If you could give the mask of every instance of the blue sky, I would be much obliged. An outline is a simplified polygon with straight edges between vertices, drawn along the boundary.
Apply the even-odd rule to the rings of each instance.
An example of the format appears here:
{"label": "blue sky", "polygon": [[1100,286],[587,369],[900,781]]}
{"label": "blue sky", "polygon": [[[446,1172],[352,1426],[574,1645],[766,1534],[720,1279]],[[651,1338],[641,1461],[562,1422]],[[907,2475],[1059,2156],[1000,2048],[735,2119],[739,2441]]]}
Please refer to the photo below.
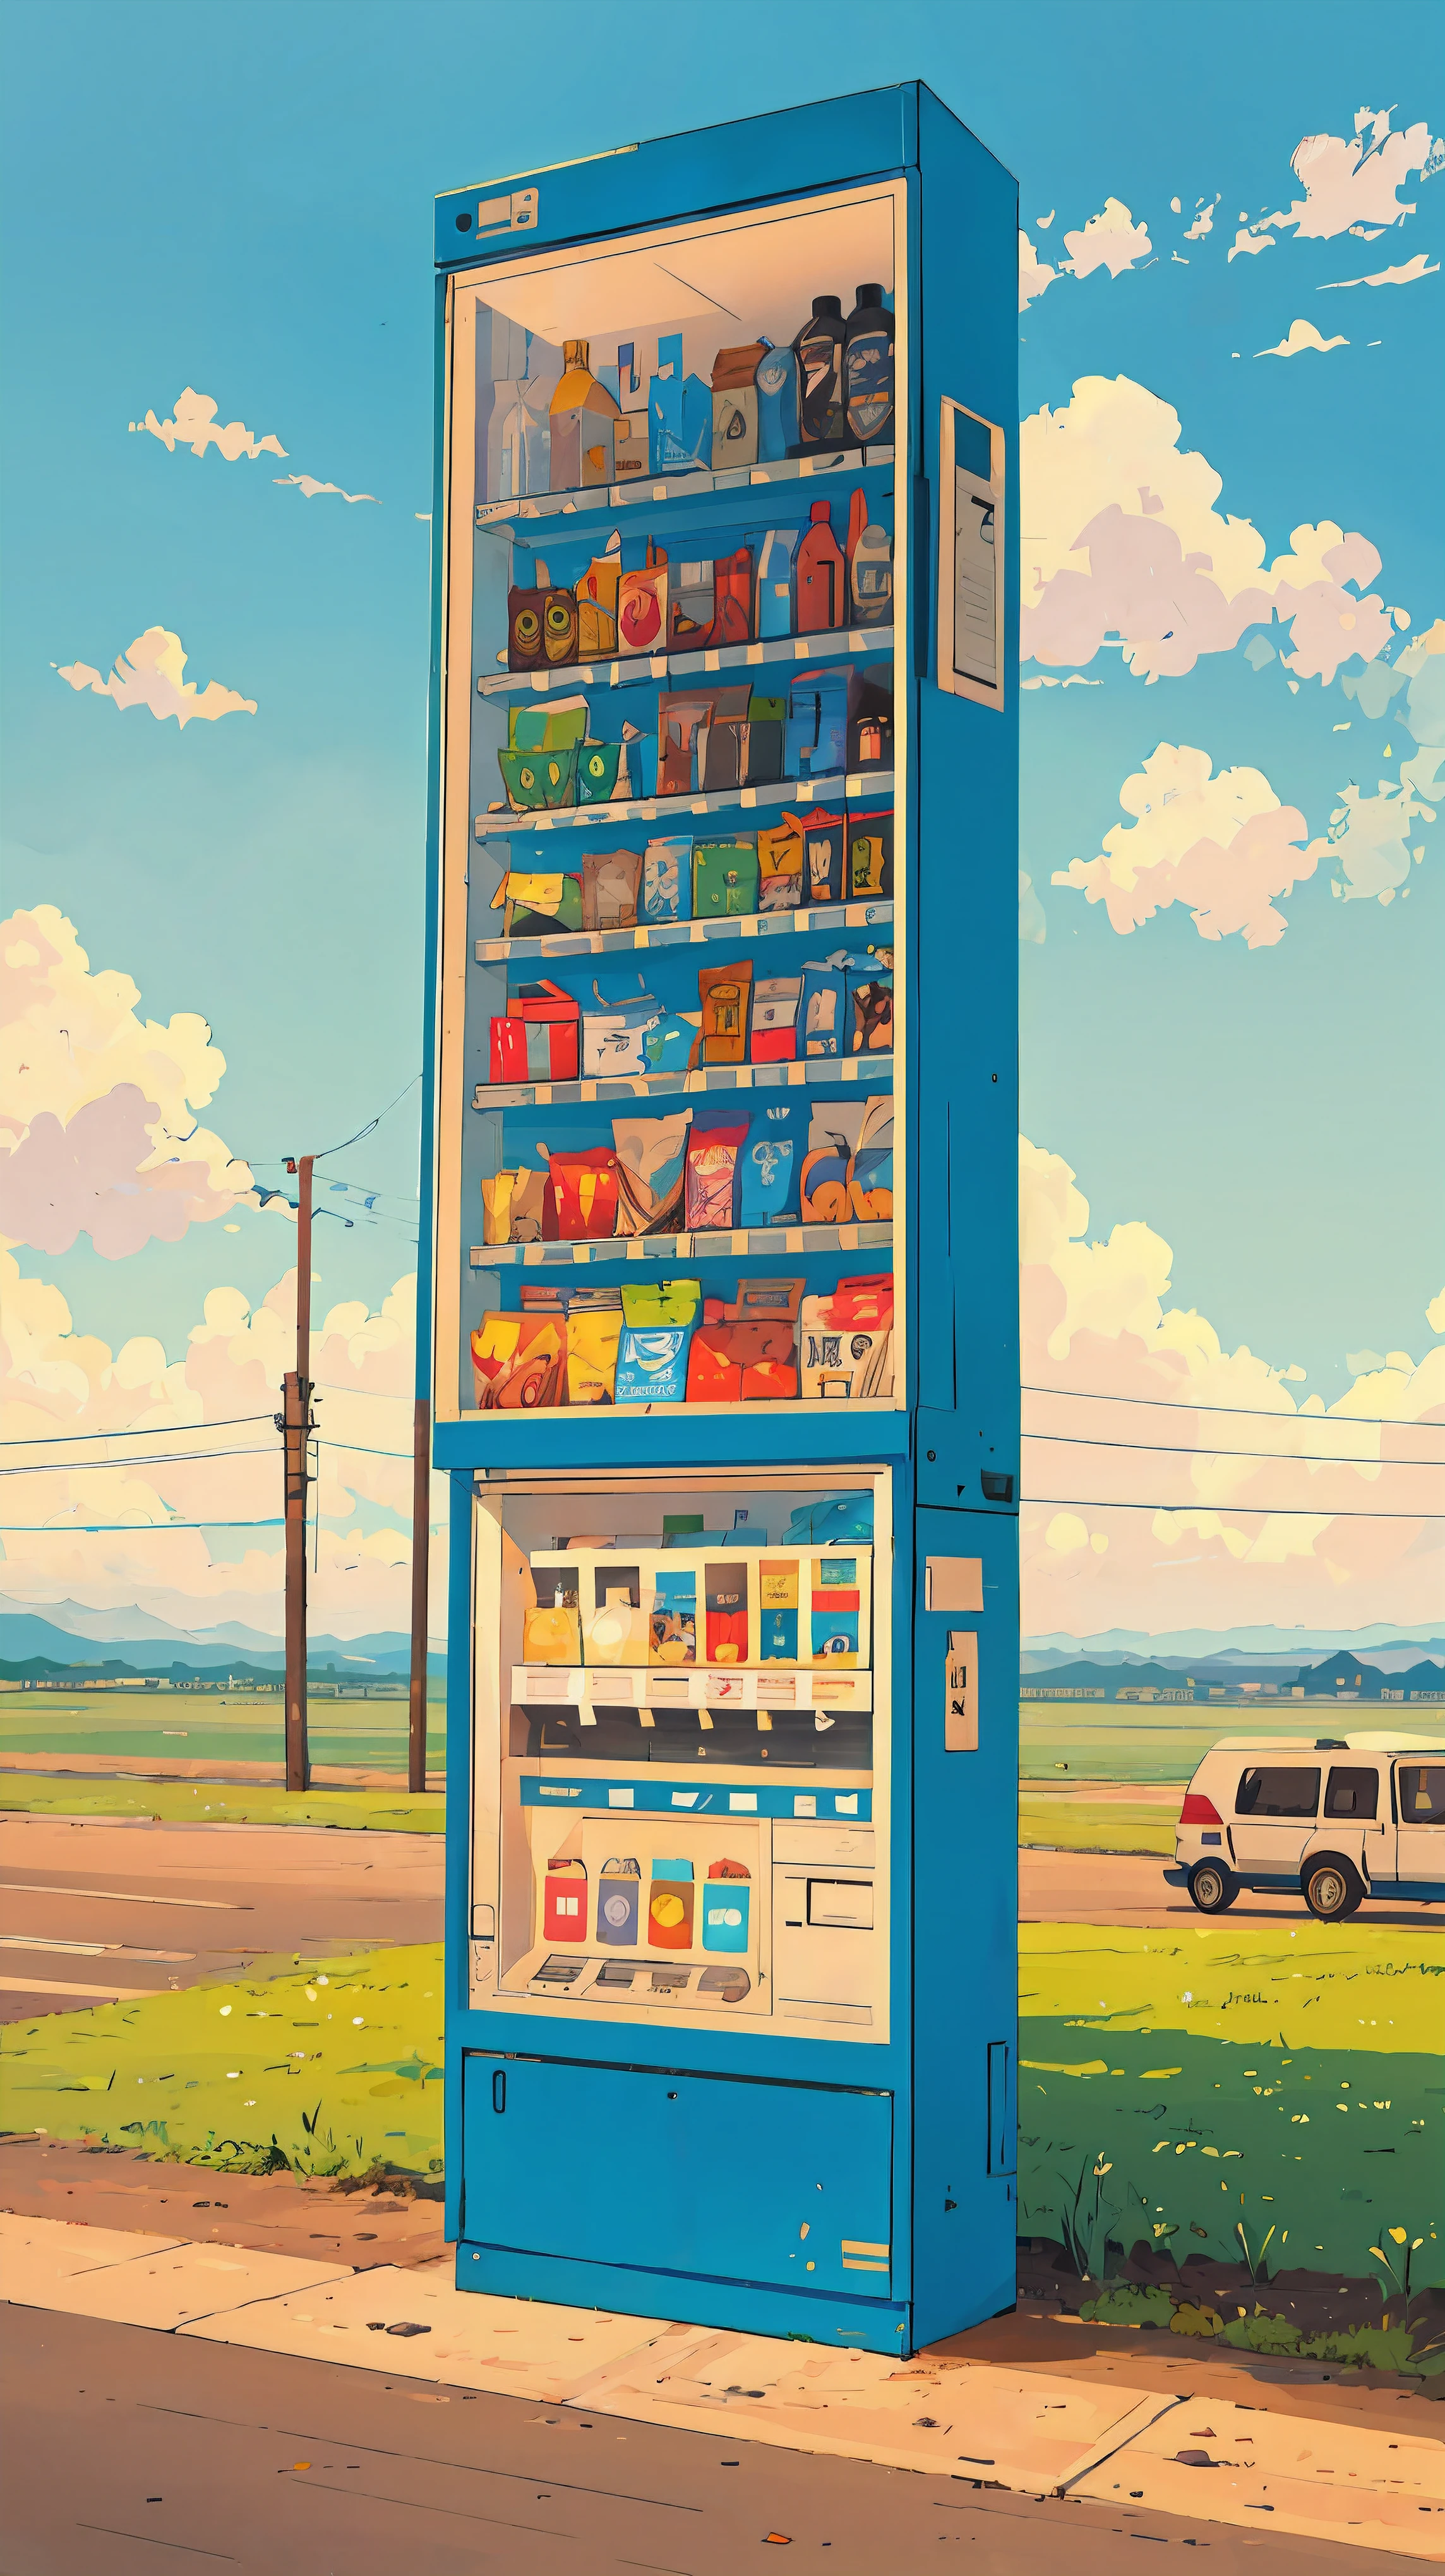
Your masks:
{"label": "blue sky", "polygon": [[[1436,14],[1423,6],[1147,7],[782,5],[744,0],[702,22],[635,0],[625,27],[577,0],[515,15],[490,6],[258,4],[241,15],[140,4],[115,14],[59,2],[9,19],[4,882],[13,901],[58,904],[92,961],[133,975],[149,1017],[203,1013],[229,1069],[204,1119],[268,1181],[282,1152],[343,1137],[405,1088],[419,1062],[431,422],[431,196],[442,189],[829,92],[922,76],[1020,176],[1022,220],[1041,259],[1113,198],[1151,231],[1151,261],[1056,282],[1020,316],[1021,412],[1068,404],[1077,379],[1126,375],[1165,401],[1224,483],[1219,511],[1252,519],[1274,557],[1304,522],[1362,531],[1384,560],[1377,587],[1418,637],[1445,608],[1438,478],[1442,279],[1324,294],[1323,285],[1445,245],[1445,177],[1402,186],[1420,211],[1379,238],[1287,238],[1230,261],[1236,219],[1290,206],[1301,136],[1351,137],[1361,103],[1441,129]],[[1318,837],[1350,780],[1370,794],[1417,749],[1395,711],[1373,722],[1341,691],[1229,650],[1146,687],[1109,648],[1078,687],[1025,695],[1023,851],[1048,931],[1022,947],[1024,1128],[1077,1171],[1096,1233],[1142,1218],[1174,1247],[1174,1299],[1333,1400],[1347,1387],[1346,1350],[1421,1350],[1443,1267],[1430,1174],[1440,1165],[1438,1068],[1428,1058],[1442,959],[1440,830],[1421,823],[1407,901],[1339,900],[1328,858],[1281,903],[1289,928],[1272,947],[1201,939],[1182,903],[1122,937],[1084,896],[1048,881],[1120,822],[1119,785],[1164,740],[1258,769]],[[17,1256],[111,1346],[147,1331],[177,1355],[209,1289],[227,1281],[258,1297],[284,1268],[291,1240],[274,1218],[246,1213],[112,1262],[89,1249]],[[385,1192],[391,1221],[318,1232],[319,1301],[380,1298],[410,1265],[416,1092],[336,1169]],[[259,712],[179,728],[64,686],[54,665],[110,663],[150,624],[181,635],[189,678],[237,689]],[[286,461],[195,458],[126,427],[192,386],[287,451]],[[1329,354],[1258,360],[1300,314],[1351,344]],[[277,486],[291,472],[378,496],[379,507]],[[1184,241],[1197,201],[1219,196],[1212,235]]]}

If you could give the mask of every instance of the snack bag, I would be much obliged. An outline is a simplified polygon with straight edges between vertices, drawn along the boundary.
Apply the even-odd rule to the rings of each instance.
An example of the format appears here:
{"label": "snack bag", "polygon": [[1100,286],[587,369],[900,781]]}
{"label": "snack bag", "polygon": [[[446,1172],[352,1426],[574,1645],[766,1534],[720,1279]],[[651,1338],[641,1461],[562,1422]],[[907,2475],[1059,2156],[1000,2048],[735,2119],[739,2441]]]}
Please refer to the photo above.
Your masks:
{"label": "snack bag", "polygon": [[574,874],[508,870],[493,900],[493,909],[506,904],[505,934],[508,938],[576,932],[582,925],[581,883]]}
{"label": "snack bag", "polygon": [[686,921],[692,917],[692,843],[689,836],[656,837],[646,844],[643,860],[641,920],[653,924]]}
{"label": "snack bag", "polygon": [[747,1060],[748,1020],[753,970],[750,963],[700,969],[698,978],[701,1019],[700,1059],[703,1065],[740,1064]]}
{"label": "snack bag", "polygon": [[546,1317],[492,1312],[486,1314],[470,1338],[478,1409],[542,1409],[555,1405],[562,1336],[557,1320]]}
{"label": "snack bag", "polygon": [[614,536],[613,545],[602,557],[595,557],[575,586],[578,621],[578,658],[583,661],[609,657],[617,652],[617,612],[620,577],[620,544]]}
{"label": "snack bag", "polygon": [[846,1009],[846,976],[840,956],[806,962],[803,971],[799,1021],[800,1033],[798,1053],[805,1058],[836,1058],[848,1051],[848,1027]]}
{"label": "snack bag", "polygon": [[645,1037],[663,1017],[660,1002],[645,990],[640,975],[637,994],[609,1002],[594,981],[593,993],[597,1008],[584,1013],[582,1057],[584,1075],[589,1077],[639,1073],[646,1069]]}
{"label": "snack bag", "polygon": [[820,807],[800,816],[784,815],[784,821],[797,823],[804,842],[804,903],[809,906],[836,903],[844,898],[844,869],[845,815],[828,812]]}
{"label": "snack bag", "polygon": [[747,1560],[739,1555],[706,1563],[704,1576],[706,1620],[705,1659],[709,1665],[744,1665],[748,1662],[749,1628]]}
{"label": "snack bag", "polygon": [[872,1102],[866,1100],[849,1102],[828,1102],[812,1110],[809,1133],[809,1148],[800,1172],[800,1194],[803,1222],[813,1224],[843,1225],[853,1221],[849,1181],[854,1155]]}
{"label": "snack bag", "polygon": [[804,1157],[806,1111],[801,1103],[790,1102],[757,1108],[750,1119],[746,1144],[740,1157],[741,1178],[739,1224],[748,1228],[799,1223],[799,1179]]}
{"label": "snack bag", "polygon": [[511,1206],[514,1189],[519,1176],[517,1170],[503,1170],[492,1176],[483,1178],[481,1184],[483,1204],[483,1240],[485,1244],[503,1244],[511,1242]]}
{"label": "snack bag", "polygon": [[849,872],[848,889],[850,900],[871,897],[889,898],[893,891],[893,812],[889,809],[885,811],[853,814],[848,823]]}
{"label": "snack bag", "polygon": [[700,1129],[694,1121],[688,1140],[685,1179],[685,1229],[690,1232],[732,1227],[734,1220],[738,1160],[748,1133],[748,1120],[742,1121]]}
{"label": "snack bag", "polygon": [[566,1324],[566,1380],[568,1405],[575,1407],[611,1405],[614,1400],[615,1380],[622,1321],[620,1310],[613,1312],[585,1312],[569,1314]]}
{"label": "snack bag", "polygon": [[643,862],[640,854],[624,850],[603,853],[588,853],[583,857],[582,922],[584,929],[602,931],[636,927],[638,916],[638,892]]}
{"label": "snack bag", "polygon": [[622,656],[665,651],[668,613],[668,566],[666,552],[656,548],[650,536],[647,541],[645,567],[620,574],[618,598],[618,652]]}
{"label": "snack bag", "polygon": [[772,1559],[760,1558],[758,1572],[759,1596],[759,1661],[795,1664],[798,1659],[798,1623],[800,1588],[800,1559],[795,1555]]}
{"label": "snack bag", "polygon": [[619,1187],[618,1233],[631,1236],[676,1232],[681,1225],[685,1150],[692,1113],[690,1108],[661,1118],[627,1114],[612,1121]]}
{"label": "snack bag", "polygon": [[706,1321],[695,1329],[690,1347],[687,1380],[687,1401],[689,1405],[735,1403],[740,1400],[741,1370],[731,1351],[731,1326]]}
{"label": "snack bag", "polygon": [[893,1156],[894,1112],[891,1096],[875,1095],[868,1103],[848,1168],[848,1193],[853,1215],[861,1222],[890,1221],[893,1213]]}
{"label": "snack bag", "polygon": [[804,903],[804,833],[798,817],[786,815],[780,824],[759,829],[757,844],[759,875],[758,909],[764,913],[796,909]]}
{"label": "snack bag", "polygon": [[524,1663],[577,1668],[581,1662],[578,1575],[573,1567],[539,1567],[533,1577],[537,1595],[535,1606],[525,1613],[522,1647]]}
{"label": "snack bag", "polygon": [[550,1222],[544,1212],[544,1240],[611,1239],[615,1230],[618,1201],[617,1155],[609,1146],[578,1151],[549,1153],[548,1187],[552,1210]]}
{"label": "snack bag", "polygon": [[640,1566],[599,1562],[593,1576],[594,1607],[583,1615],[584,1659],[590,1668],[637,1668],[647,1665],[648,1619],[642,1603]]}
{"label": "snack bag", "polygon": [[697,1624],[696,1573],[691,1565],[657,1567],[650,1615],[649,1664],[657,1668],[696,1664]]}

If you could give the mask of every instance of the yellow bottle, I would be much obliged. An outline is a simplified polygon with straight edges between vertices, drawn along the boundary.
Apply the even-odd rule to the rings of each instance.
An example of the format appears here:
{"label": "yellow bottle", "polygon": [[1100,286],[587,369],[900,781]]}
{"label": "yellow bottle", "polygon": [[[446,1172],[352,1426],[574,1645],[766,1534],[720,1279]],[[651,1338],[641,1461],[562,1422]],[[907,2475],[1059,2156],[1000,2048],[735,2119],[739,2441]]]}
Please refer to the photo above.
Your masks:
{"label": "yellow bottle", "polygon": [[550,484],[553,492],[608,485],[613,481],[615,427],[621,416],[617,401],[591,373],[589,342],[577,340],[564,343],[564,370],[550,403]]}

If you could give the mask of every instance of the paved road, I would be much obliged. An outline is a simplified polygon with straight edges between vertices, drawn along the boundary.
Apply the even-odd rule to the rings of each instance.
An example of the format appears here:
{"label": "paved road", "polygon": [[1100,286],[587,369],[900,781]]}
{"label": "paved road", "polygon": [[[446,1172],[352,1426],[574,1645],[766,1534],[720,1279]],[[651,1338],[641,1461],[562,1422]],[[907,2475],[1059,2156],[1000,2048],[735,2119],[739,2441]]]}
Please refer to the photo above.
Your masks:
{"label": "paved road", "polygon": [[9,2423],[5,2576],[154,2576],[157,2570],[299,2576],[482,2576],[605,2576],[623,2568],[667,2576],[736,2576],[774,2548],[790,2551],[782,2566],[834,2576],[912,2576],[912,2570],[961,2565],[984,2576],[1054,2576],[1066,2550],[1071,2576],[1118,2576],[1128,2540],[1209,2552],[1209,2576],[1398,2576],[1400,2559],[1372,2550],[1183,2522],[1151,2512],[978,2489],[966,2483],[656,2427],[513,2399],[389,2385],[383,2373],[282,2358],[43,2311],[4,2309],[0,2329]]}
{"label": "paved road", "polygon": [[[1169,1886],[1162,1875],[1169,1863],[1160,1858],[1022,1849],[1019,1855],[1019,1913],[1021,1921],[1090,1922],[1157,1927],[1204,1923],[1184,1889]],[[1300,1896],[1245,1894],[1219,1922],[1232,1926],[1306,1922],[1311,1920]],[[1362,1925],[1377,1924],[1445,1932],[1445,1906],[1395,1905],[1367,1902],[1353,1920]]]}
{"label": "paved road", "polygon": [[208,1976],[238,1973],[259,1955],[320,1955],[442,1937],[443,1854],[441,1836],[244,1825],[197,1826],[33,1816],[0,1817],[0,2021],[186,1986]]}

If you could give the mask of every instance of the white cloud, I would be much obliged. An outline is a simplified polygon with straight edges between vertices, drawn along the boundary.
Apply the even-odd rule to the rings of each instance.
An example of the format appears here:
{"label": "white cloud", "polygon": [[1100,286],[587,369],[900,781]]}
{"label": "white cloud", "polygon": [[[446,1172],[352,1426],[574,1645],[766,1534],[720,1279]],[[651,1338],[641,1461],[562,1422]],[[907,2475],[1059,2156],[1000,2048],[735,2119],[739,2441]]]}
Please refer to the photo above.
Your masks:
{"label": "white cloud", "polygon": [[1213,940],[1240,933],[1250,948],[1277,944],[1288,924],[1273,900],[1313,873],[1328,844],[1319,839],[1300,849],[1308,828],[1298,809],[1282,806],[1263,773],[1244,765],[1213,775],[1209,754],[1188,745],[1161,744],[1119,790],[1119,803],[1135,820],[1106,832],[1100,853],[1053,874],[1052,884],[1084,891],[1091,904],[1103,902],[1113,929],[1126,935],[1175,902],[1189,906],[1200,937]]}
{"label": "white cloud", "polygon": [[1199,200],[1199,209],[1194,222],[1184,235],[1186,239],[1199,240],[1208,236],[1213,228],[1214,211],[1220,201],[1219,194],[1211,201]]}
{"label": "white cloud", "polygon": [[189,447],[191,454],[201,458],[212,445],[226,461],[234,462],[245,456],[254,461],[265,451],[284,458],[287,453],[273,432],[258,438],[238,420],[222,426],[217,422],[218,403],[187,386],[174,404],[173,417],[162,422],[151,409],[142,421],[129,423],[131,432],[146,431],[164,443],[171,454],[178,446]]}
{"label": "white cloud", "polygon": [[1445,1337],[1445,1286],[1429,1304],[1426,1309],[1426,1318],[1432,1332]]}
{"label": "white cloud", "polygon": [[1434,822],[1438,808],[1415,797],[1403,767],[1400,781],[1380,779],[1375,795],[1366,795],[1354,783],[1345,787],[1330,822],[1327,850],[1339,863],[1339,874],[1332,882],[1332,893],[1347,900],[1374,899],[1387,907],[1409,880],[1411,863],[1409,836],[1417,821]]}
{"label": "white cloud", "polygon": [[211,722],[234,712],[257,712],[257,704],[212,679],[201,692],[197,683],[183,680],[187,656],[176,633],[155,625],[136,638],[118,658],[108,678],[103,678],[97,669],[79,662],[69,666],[52,666],[73,689],[110,697],[124,711],[137,706],[147,707],[159,721],[173,716],[181,729],[195,716]]}
{"label": "white cloud", "polygon": [[1036,218],[1036,228],[1041,232],[1046,230],[1054,223],[1056,209],[1051,209],[1048,215]]}
{"label": "white cloud", "polygon": [[[286,1274],[255,1309],[233,1286],[213,1289],[178,1361],[170,1361],[159,1339],[137,1335],[117,1351],[74,1329],[65,1299],[51,1284],[21,1276],[12,1256],[0,1252],[0,1396],[12,1461],[47,1461],[47,1472],[15,1478],[7,1519],[26,1525],[5,1535],[0,1597],[17,1609],[72,1600],[92,1608],[136,1608],[188,1631],[236,1620],[279,1636],[282,1624],[284,1557],[279,1527],[260,1529],[238,1556],[213,1552],[207,1528],[175,1528],[173,1522],[270,1522],[280,1507],[280,1461],[272,1420],[282,1376],[294,1357],[295,1273]],[[320,1460],[318,1566],[309,1580],[312,1626],[345,1636],[407,1627],[409,1615],[415,1278],[401,1279],[374,1315],[362,1301],[333,1308],[312,1336]],[[432,1521],[446,1521],[446,1479],[433,1484]],[[357,1506],[393,1515],[390,1524],[365,1526]],[[137,1464],[110,1468],[110,1455]]]}
{"label": "white cloud", "polygon": [[371,502],[380,506],[376,496],[366,493],[348,493],[335,483],[319,481],[305,474],[272,479],[277,484],[297,487],[306,498],[335,494],[348,503]]}
{"label": "white cloud", "polygon": [[1103,266],[1114,279],[1151,253],[1152,247],[1145,222],[1135,225],[1130,208],[1111,195],[1102,210],[1087,220],[1082,230],[1064,233],[1064,243],[1070,254],[1073,273],[1079,280]]}
{"label": "white cloud", "polygon": [[1234,243],[1228,254],[1228,264],[1240,255],[1256,255],[1275,245],[1274,235],[1266,231],[1253,231],[1243,226],[1237,233]]}
{"label": "white cloud", "polygon": [[1291,325],[1286,338],[1279,343],[1255,353],[1256,357],[1273,356],[1287,358],[1305,351],[1315,351],[1322,354],[1351,344],[1342,335],[1326,340],[1309,320],[1297,318]]}
{"label": "white cloud", "polygon": [[1059,273],[1055,267],[1039,261],[1031,239],[1026,231],[1019,232],[1019,311],[1024,311],[1031,302],[1043,294]]}
{"label": "white cloud", "polygon": [[1429,263],[1427,254],[1421,252],[1406,263],[1358,278],[1325,282],[1316,291],[1328,291],[1360,286],[1375,288],[1416,282],[1423,277],[1439,273],[1439,262]]}
{"label": "white cloud", "polygon": [[1047,931],[1046,916],[1028,872],[1020,869],[1018,873],[1019,883],[1019,925],[1018,934],[1021,941],[1041,945],[1045,943]]}
{"label": "white cloud", "polygon": [[[1410,1517],[1442,1508],[1428,1475],[1405,1462],[1435,1452],[1401,1427],[1434,1417],[1445,1403],[1445,1346],[1415,1364],[1396,1352],[1326,1412],[1317,1396],[1297,1407],[1282,1370],[1243,1347],[1227,1352],[1207,1317],[1168,1305],[1172,1250],[1145,1222],[1125,1222],[1091,1243],[1088,1206],[1067,1163],[1021,1139],[1022,1374],[1026,1384],[1060,1392],[1026,1399],[1029,1430],[1121,1444],[1090,1450],[1025,1439],[1022,1526],[1025,1632],[1093,1635],[1117,1626],[1157,1633],[1179,1628],[1416,1622],[1437,1617],[1441,1586],[1440,1523]],[[1107,1509],[1142,1500],[1157,1509]],[[1151,1417],[1138,1399],[1168,1407]],[[1445,1328],[1445,1294],[1433,1323]]]}
{"label": "white cloud", "polygon": [[1390,131],[1391,110],[1376,111],[1364,106],[1357,112],[1353,138],[1324,135],[1305,136],[1292,157],[1292,168],[1306,195],[1267,219],[1275,228],[1292,230],[1297,239],[1327,239],[1365,227],[1388,228],[1416,211],[1415,204],[1400,204],[1397,191],[1413,175],[1426,178],[1441,166],[1441,144],[1432,139],[1423,121],[1398,134]]}
{"label": "white cloud", "polygon": [[193,1114],[211,1101],[226,1065],[203,1018],[180,1011],[164,1024],[138,1017],[139,990],[128,976],[112,969],[93,973],[72,925],[54,906],[13,912],[0,933],[0,1234],[53,1255],[69,1250],[83,1232],[105,1258],[122,1258],[154,1239],[176,1242],[191,1225],[226,1215],[252,1186],[252,1174]]}
{"label": "white cloud", "polygon": [[1204,653],[1233,650],[1251,624],[1289,623],[1293,649],[1286,666],[1296,677],[1331,680],[1347,658],[1372,659],[1394,638],[1389,613],[1377,595],[1362,599],[1344,585],[1371,581],[1381,567],[1368,540],[1328,522],[1294,529],[1291,550],[1265,565],[1266,541],[1248,517],[1217,511],[1223,480],[1200,452],[1180,452],[1180,416],[1156,394],[1123,375],[1078,379],[1069,404],[1028,416],[1021,431],[1021,659],[1083,666],[1112,639],[1119,639],[1129,669],[1148,680],[1188,673]]}

